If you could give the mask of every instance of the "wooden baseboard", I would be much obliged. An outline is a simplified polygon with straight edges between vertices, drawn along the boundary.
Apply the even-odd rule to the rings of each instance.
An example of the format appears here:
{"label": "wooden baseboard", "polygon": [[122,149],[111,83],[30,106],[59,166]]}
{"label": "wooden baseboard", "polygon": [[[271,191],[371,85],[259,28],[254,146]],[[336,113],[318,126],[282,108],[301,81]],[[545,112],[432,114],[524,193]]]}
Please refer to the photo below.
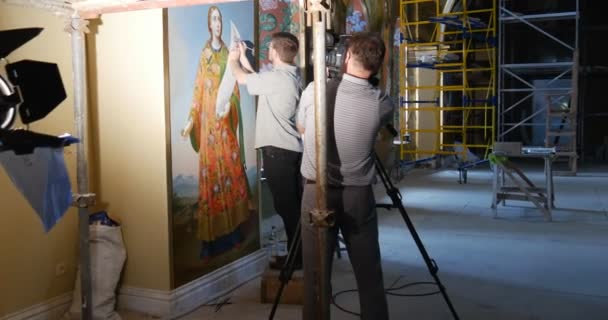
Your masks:
{"label": "wooden baseboard", "polygon": [[[156,290],[132,287],[122,287],[119,291],[117,305],[118,309],[130,310],[165,319],[174,319],[192,311],[206,303],[233,290],[248,281],[260,276],[264,272],[267,262],[267,258],[265,250],[259,250],[190,283],[171,291]],[[73,296],[73,292],[69,292],[62,295],[13,313],[0,317],[0,320],[60,320],[68,310]]]}
{"label": "wooden baseboard", "polygon": [[244,283],[259,276],[264,272],[267,262],[266,251],[260,250],[250,255],[223,267],[207,275],[174,290],[170,291],[154,290],[129,287],[121,288],[118,299],[118,308],[147,314],[165,319],[173,319],[190,312],[210,301],[233,290]]}
{"label": "wooden baseboard", "polygon": [[29,307],[25,309],[0,317],[0,320],[22,320],[26,319],[39,320],[58,320],[63,316],[70,306],[73,294],[74,292],[70,291],[59,296]]}

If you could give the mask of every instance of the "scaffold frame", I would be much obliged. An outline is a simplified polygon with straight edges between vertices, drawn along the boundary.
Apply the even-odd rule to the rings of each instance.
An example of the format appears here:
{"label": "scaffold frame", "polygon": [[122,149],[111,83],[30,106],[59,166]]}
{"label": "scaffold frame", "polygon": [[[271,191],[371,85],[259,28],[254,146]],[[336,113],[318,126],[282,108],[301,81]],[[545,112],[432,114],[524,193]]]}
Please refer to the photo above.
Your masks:
{"label": "scaffold frame", "polygon": [[[470,161],[469,156],[472,150],[481,160],[486,158],[496,135],[495,125],[496,121],[497,57],[496,43],[497,35],[497,0],[487,1],[489,7],[469,10],[468,0],[461,1],[461,8],[442,6],[440,0],[403,0],[400,2],[401,40],[400,76],[399,127],[402,140],[400,153],[402,161],[418,160],[423,158],[434,159],[436,155],[454,155],[463,163]],[[432,70],[435,74],[435,83],[424,83],[420,79],[420,70]],[[433,118],[432,127],[426,127],[419,122],[422,116]],[[459,91],[462,95],[458,101],[446,101],[446,93],[456,95]],[[427,134],[426,141],[435,140],[432,147],[422,146],[420,141]],[[448,77],[460,79],[459,83],[445,83]],[[482,77],[487,83],[479,84],[471,79]],[[434,6],[433,16],[429,15],[429,6]],[[421,28],[426,28],[427,35],[421,35]],[[425,53],[435,58],[425,60]],[[481,60],[486,65],[477,65]]]}
{"label": "scaffold frame", "polygon": [[[574,113],[575,119],[577,114],[578,69],[579,27],[580,13],[579,0],[572,0],[572,10],[567,11],[539,13],[514,12],[508,5],[513,1],[499,0],[499,24],[498,45],[499,49],[498,66],[498,141],[513,141],[514,131],[532,128],[528,130],[540,130],[544,128],[545,135],[543,146],[557,148],[557,159],[568,158],[568,170],[562,174],[576,174],[577,153],[576,132],[580,129],[576,121],[568,122],[568,131],[563,133],[569,142],[567,146],[560,145],[554,137],[561,134],[551,128],[550,117],[555,117],[555,112],[552,112],[550,102],[537,109],[533,106],[530,111],[522,109],[530,106],[535,95],[542,94],[546,97],[558,95],[570,98],[569,113]],[[572,53],[572,59],[568,61],[547,62],[543,61],[529,61],[523,62],[513,61],[507,50],[507,29],[516,24],[527,26],[533,32],[548,38],[554,43]],[[552,34],[548,29],[542,27],[541,22],[567,20],[574,21],[572,30],[574,34],[571,42]],[[540,74],[544,74],[536,79],[547,81],[542,87],[536,85],[524,77],[532,78],[531,74]],[[570,119],[572,115],[564,115],[564,119]],[[517,116],[526,112],[524,116]],[[570,143],[574,139],[574,144]]]}

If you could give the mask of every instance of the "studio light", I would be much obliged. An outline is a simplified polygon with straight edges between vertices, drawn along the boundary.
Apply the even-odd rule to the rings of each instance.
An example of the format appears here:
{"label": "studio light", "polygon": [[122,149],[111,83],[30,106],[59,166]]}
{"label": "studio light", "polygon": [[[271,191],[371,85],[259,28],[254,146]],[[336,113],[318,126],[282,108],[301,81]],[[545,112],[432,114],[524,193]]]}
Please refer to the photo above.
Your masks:
{"label": "studio light", "polygon": [[15,97],[15,93],[11,84],[0,75],[0,129],[6,129],[12,127],[13,124],[16,117],[16,108],[18,101]]}
{"label": "studio light", "polygon": [[57,64],[31,60],[21,60],[10,64],[7,58],[11,53],[38,35],[44,29],[40,28],[26,28],[0,31],[0,89],[0,151],[7,150],[13,150],[19,153],[26,153],[38,146],[61,146],[62,138],[55,137],[37,133],[27,130],[12,130],[18,114],[23,124],[28,124],[44,118],[58,106],[66,98],[66,94]]}
{"label": "studio light", "polygon": [[10,129],[14,122],[17,109],[23,123],[27,124],[42,119],[59,105],[66,98],[66,94],[57,65],[53,63],[49,63],[31,60],[23,60],[8,64],[8,55],[41,33],[42,28],[27,28],[19,29],[0,31],[0,59],[6,63],[0,71],[0,122],[3,129]]}

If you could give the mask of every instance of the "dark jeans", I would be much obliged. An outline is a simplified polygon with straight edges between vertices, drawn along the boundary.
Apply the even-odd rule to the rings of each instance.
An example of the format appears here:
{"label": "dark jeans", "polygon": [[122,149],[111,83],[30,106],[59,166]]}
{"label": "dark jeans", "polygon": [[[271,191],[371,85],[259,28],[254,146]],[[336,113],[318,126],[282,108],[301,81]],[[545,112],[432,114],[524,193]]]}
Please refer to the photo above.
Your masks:
{"label": "dark jeans", "polygon": [[[307,183],[304,187],[302,210],[302,241],[304,257],[304,293],[303,320],[314,320],[319,318],[316,312],[319,303],[317,298],[326,301],[331,301],[331,296],[317,297],[315,293],[315,275],[321,272],[331,275],[333,254],[337,240],[338,228],[343,236],[354,273],[357,285],[362,320],[388,320],[388,306],[385,294],[378,237],[378,223],[373,192],[371,186],[358,186],[328,187],[327,192],[328,208],[334,210],[336,215],[336,225],[330,229],[324,253],[328,262],[327,270],[321,270],[318,261],[320,250],[319,246],[318,229],[310,224],[309,212],[316,206],[316,185]],[[330,281],[324,285],[330,287]]]}
{"label": "dark jeans", "polygon": [[[262,149],[264,168],[264,176],[266,178],[272,194],[275,211],[280,215],[283,221],[288,240],[288,247],[290,249],[297,230],[298,220],[300,216],[301,205],[302,185],[300,171],[300,166],[302,153],[269,146]],[[302,259],[301,250],[297,253],[296,260],[296,264],[301,264]]]}

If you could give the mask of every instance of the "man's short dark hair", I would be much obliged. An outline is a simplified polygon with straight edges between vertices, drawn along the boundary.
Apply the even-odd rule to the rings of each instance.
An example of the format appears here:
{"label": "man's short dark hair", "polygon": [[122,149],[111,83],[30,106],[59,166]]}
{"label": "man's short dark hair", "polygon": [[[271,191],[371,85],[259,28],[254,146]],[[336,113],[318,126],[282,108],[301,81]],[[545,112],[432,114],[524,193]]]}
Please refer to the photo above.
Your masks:
{"label": "man's short dark hair", "polygon": [[349,40],[348,48],[352,56],[364,69],[373,73],[377,73],[383,64],[386,50],[384,42],[380,36],[376,33],[366,32],[354,33]]}
{"label": "man's short dark hair", "polygon": [[297,37],[290,33],[286,32],[278,32],[273,34],[271,42],[273,47],[277,53],[281,61],[285,63],[294,63],[295,57],[297,56],[299,48],[299,42]]}

